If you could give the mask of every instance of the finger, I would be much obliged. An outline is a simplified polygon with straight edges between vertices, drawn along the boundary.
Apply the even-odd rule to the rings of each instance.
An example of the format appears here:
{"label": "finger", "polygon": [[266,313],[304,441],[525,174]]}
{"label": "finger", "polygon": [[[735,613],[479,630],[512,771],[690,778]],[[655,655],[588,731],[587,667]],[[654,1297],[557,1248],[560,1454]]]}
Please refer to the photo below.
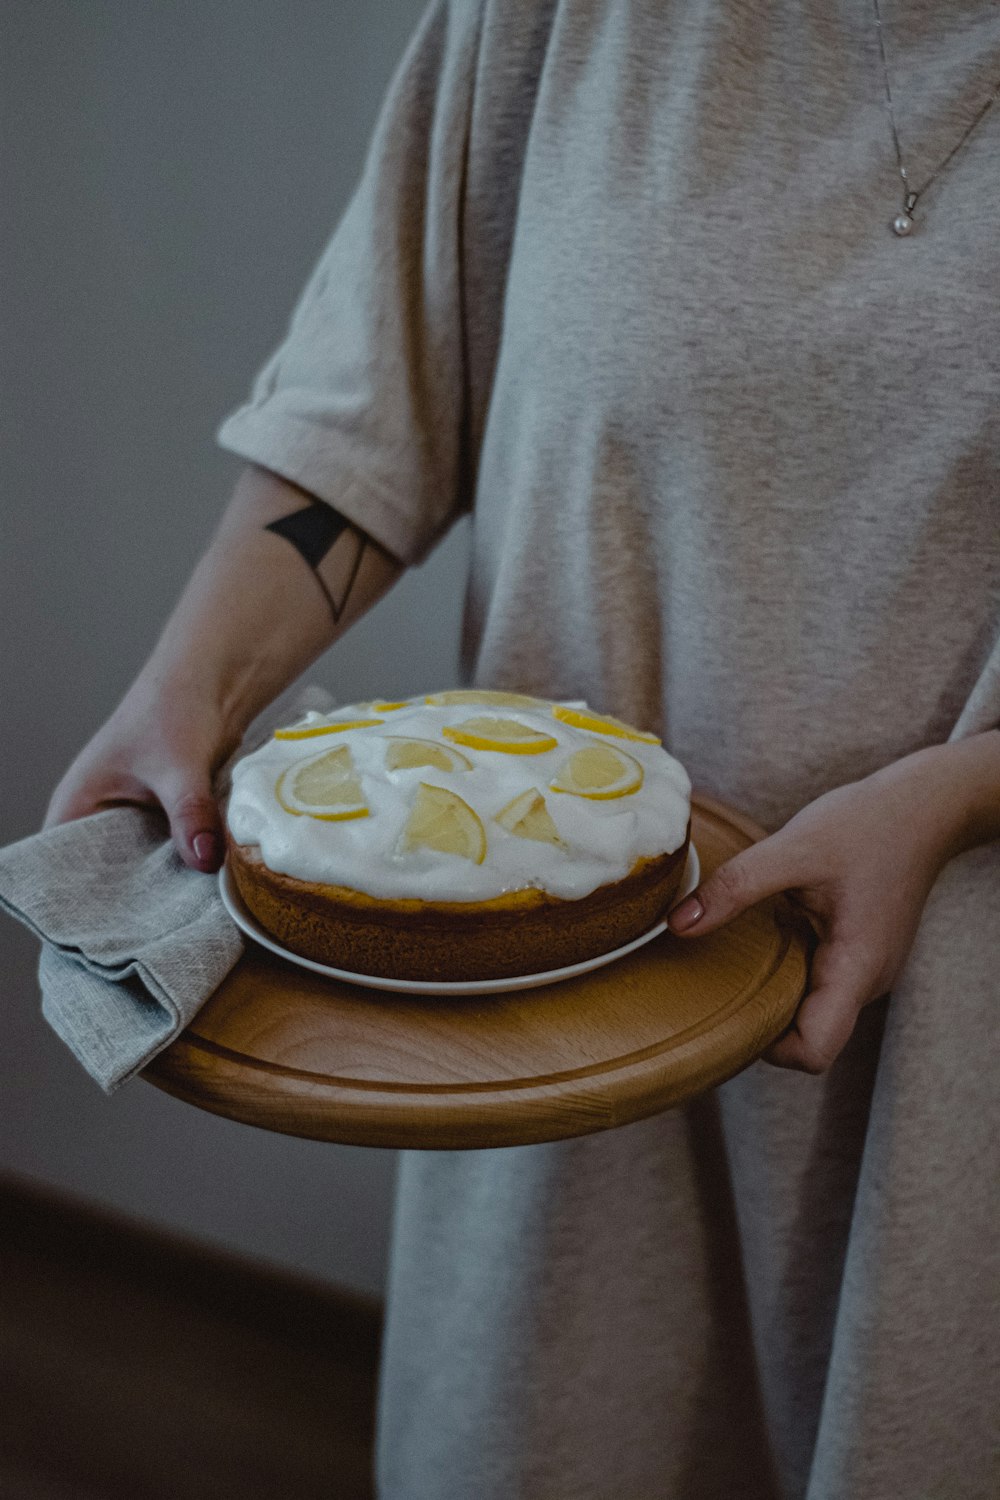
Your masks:
{"label": "finger", "polygon": [[826,945],[817,950],[813,965],[814,986],[801,1003],[791,1026],[764,1054],[764,1059],[776,1066],[816,1074],[826,1071],[840,1054],[853,1032],[861,1009],[874,995],[875,985],[866,965],[858,961],[857,956],[838,946]]}
{"label": "finger", "polygon": [[99,810],[99,805],[92,797],[79,794],[67,796],[55,795],[50,802],[41,826],[43,830],[87,816]]}
{"label": "finger", "polygon": [[764,1059],[775,1066],[815,1074],[823,1073],[832,1065],[853,1033],[860,1007],[840,991],[828,988],[813,990],[802,1003],[791,1028],[765,1052]]}
{"label": "finger", "polygon": [[758,842],[720,866],[690,895],[669,913],[667,919],[670,930],[679,935],[699,936],[714,931],[763,899],[801,883],[801,871],[792,861],[787,845],[777,835],[773,835]]}
{"label": "finger", "polygon": [[41,826],[43,830],[92,815],[109,807],[132,803],[139,805],[155,805],[156,799],[148,788],[130,778],[118,778],[115,782],[104,785],[84,782],[74,787],[70,784],[62,785],[53,793]]}
{"label": "finger", "polygon": [[218,870],[222,863],[225,844],[220,813],[211,791],[211,785],[207,773],[188,771],[174,777],[158,789],[161,804],[169,820],[171,836],[182,860],[193,869],[208,873]]}

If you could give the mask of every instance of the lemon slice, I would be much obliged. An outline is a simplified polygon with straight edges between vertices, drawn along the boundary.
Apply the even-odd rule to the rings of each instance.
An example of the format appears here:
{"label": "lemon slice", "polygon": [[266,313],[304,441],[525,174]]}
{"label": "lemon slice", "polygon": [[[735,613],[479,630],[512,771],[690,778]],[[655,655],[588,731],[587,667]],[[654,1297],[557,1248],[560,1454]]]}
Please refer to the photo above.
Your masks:
{"label": "lemon slice", "polygon": [[513,707],[548,707],[548,701],[533,696],[500,690],[482,689],[461,689],[435,693],[426,696],[425,703],[440,706],[457,704],[474,703]]}
{"label": "lemon slice", "polygon": [[487,843],[485,831],[478,815],[462,798],[450,790],[421,782],[409,816],[401,835],[399,846],[402,853],[421,848],[429,848],[464,857],[480,865],[486,856]]}
{"label": "lemon slice", "polygon": [[442,735],[452,741],[476,749],[521,754],[536,754],[555,748],[558,743],[556,738],[513,719],[482,717],[469,719],[458,725],[447,725],[442,728]]}
{"label": "lemon slice", "polygon": [[453,772],[473,770],[473,762],[452,746],[425,739],[390,736],[386,738],[385,768],[390,771],[423,766],[430,766],[444,772]]}
{"label": "lemon slice", "polygon": [[381,713],[395,711],[409,706],[410,700],[388,702],[382,701],[375,701],[370,704],[371,710],[375,713]]}
{"label": "lemon slice", "polygon": [[576,751],[562,764],[551,784],[553,791],[565,792],[596,800],[603,800],[621,797],[634,793],[642,786],[644,772],[640,762],[617,747],[596,743]]}
{"label": "lemon slice", "polygon": [[662,743],[659,737],[647,732],[639,730],[619,719],[609,716],[596,715],[588,710],[581,710],[561,705],[554,705],[552,709],[553,717],[564,723],[590,732],[599,733],[654,744]]}
{"label": "lemon slice", "polygon": [[325,821],[338,821],[369,816],[369,810],[365,803],[360,781],[356,774],[349,748],[345,745],[298,762],[287,768],[278,779],[275,788],[276,798],[285,811],[295,815],[306,815]]}
{"label": "lemon slice", "polygon": [[379,718],[367,718],[350,721],[343,721],[315,726],[293,727],[275,731],[274,738],[280,740],[294,740],[310,738],[349,730],[377,725],[385,721]]}
{"label": "lemon slice", "polygon": [[515,798],[495,815],[495,821],[509,832],[515,836],[560,846],[565,846],[547,809],[544,797],[537,788],[530,788]]}

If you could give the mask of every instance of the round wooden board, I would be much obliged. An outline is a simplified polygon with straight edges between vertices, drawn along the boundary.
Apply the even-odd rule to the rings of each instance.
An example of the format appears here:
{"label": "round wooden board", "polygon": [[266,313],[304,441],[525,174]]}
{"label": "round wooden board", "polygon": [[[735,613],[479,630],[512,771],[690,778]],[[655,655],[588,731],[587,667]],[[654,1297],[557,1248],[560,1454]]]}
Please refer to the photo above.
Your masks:
{"label": "round wooden board", "polygon": [[[385,1147],[452,1149],[521,1145],[577,1136],[626,1124],[675,1106],[745,1068],[788,1026],[806,987],[812,930],[787,900],[778,898],[755,908],[716,934],[686,942],[666,934],[606,968],[555,985],[497,995],[446,999],[394,994],[342,983],[289,964],[253,944],[190,1027],[141,1075],[162,1089],[204,1109],[270,1130],[334,1142]],[[763,833],[742,815],[706,798],[695,798],[692,833],[706,874]]]}

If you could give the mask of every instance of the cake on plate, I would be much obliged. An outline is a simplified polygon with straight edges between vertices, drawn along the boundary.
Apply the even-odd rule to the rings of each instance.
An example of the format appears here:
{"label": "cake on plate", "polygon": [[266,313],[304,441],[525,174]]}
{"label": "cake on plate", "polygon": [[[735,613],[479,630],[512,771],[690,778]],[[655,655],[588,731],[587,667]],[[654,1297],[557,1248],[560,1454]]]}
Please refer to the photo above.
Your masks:
{"label": "cake on plate", "polygon": [[656,736],[576,702],[557,702],[515,693],[471,689],[442,692],[397,703],[378,700],[307,715],[235,764],[227,812],[228,866],[242,900],[260,924],[290,951],[333,967],[385,978],[440,981],[504,978],[559,968],[614,950],[648,930],[669,908],[683,876],[690,833],[690,780]]}

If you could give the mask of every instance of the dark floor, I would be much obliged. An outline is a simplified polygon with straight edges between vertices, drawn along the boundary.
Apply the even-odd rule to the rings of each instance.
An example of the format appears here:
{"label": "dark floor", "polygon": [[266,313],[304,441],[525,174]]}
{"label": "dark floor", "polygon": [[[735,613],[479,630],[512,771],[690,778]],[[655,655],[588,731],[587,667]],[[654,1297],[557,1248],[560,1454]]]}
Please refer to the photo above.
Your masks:
{"label": "dark floor", "polygon": [[0,1182],[0,1500],[276,1500],[369,1500],[374,1398],[380,1320],[378,1306],[294,1280],[34,1192],[23,1184]]}

